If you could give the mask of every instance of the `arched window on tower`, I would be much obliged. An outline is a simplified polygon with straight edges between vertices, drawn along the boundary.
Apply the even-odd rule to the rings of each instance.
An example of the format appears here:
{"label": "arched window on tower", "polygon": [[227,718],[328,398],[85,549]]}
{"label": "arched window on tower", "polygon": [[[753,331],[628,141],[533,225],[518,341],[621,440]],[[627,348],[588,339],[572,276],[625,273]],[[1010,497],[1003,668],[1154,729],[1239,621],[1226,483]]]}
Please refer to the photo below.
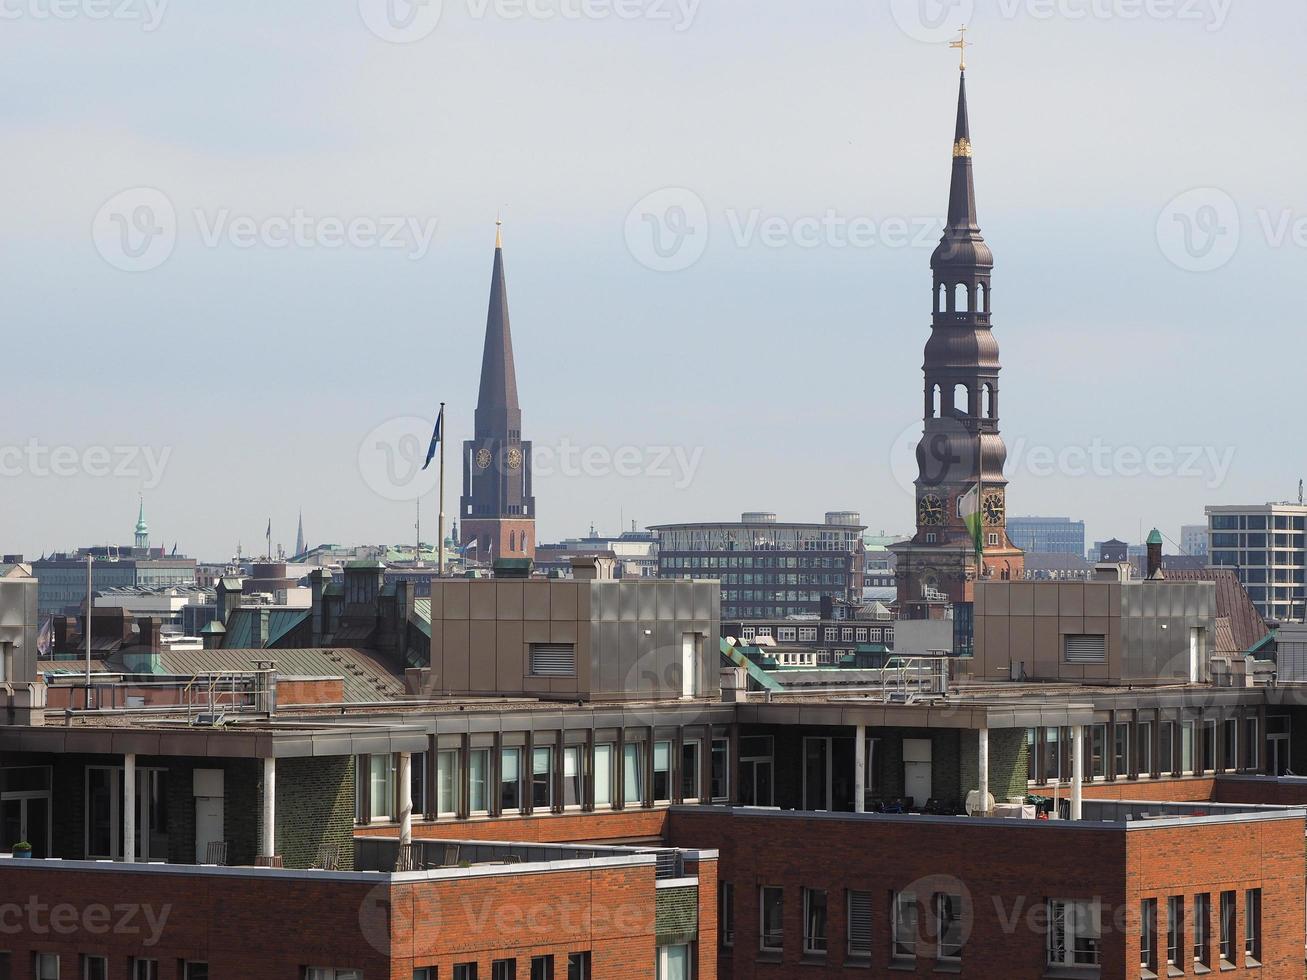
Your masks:
{"label": "arched window on tower", "polygon": [[970,311],[969,300],[969,289],[966,284],[960,283],[955,286],[955,311],[964,313]]}
{"label": "arched window on tower", "polygon": [[930,411],[932,418],[938,418],[942,416],[942,390],[940,385],[937,384],[932,386],[932,391]]}
{"label": "arched window on tower", "polygon": [[983,282],[978,285],[978,295],[977,310],[987,314],[990,312],[989,303],[989,286]]}
{"label": "arched window on tower", "polygon": [[946,302],[946,293],[947,287],[944,283],[939,283],[935,291],[934,300],[934,312],[937,313],[943,312]]}
{"label": "arched window on tower", "polygon": [[971,414],[969,400],[969,390],[965,384],[955,384],[953,391],[953,399],[952,406],[954,415],[964,417]]}
{"label": "arched window on tower", "polygon": [[982,417],[988,419],[992,419],[996,417],[993,395],[993,384],[988,382],[983,385],[982,392]]}
{"label": "arched window on tower", "polygon": [[510,531],[508,547],[508,553],[516,553],[517,549],[516,538],[516,532]]}

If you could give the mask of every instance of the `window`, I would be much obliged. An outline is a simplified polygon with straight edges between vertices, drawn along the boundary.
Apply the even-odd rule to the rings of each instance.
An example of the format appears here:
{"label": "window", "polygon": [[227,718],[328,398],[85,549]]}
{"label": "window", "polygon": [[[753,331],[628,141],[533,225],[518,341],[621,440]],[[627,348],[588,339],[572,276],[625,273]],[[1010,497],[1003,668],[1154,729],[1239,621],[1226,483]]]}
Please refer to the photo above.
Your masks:
{"label": "window", "polygon": [[711,794],[713,802],[723,802],[729,800],[729,739],[713,739],[711,751]]}
{"label": "window", "polygon": [[1185,949],[1183,924],[1184,916],[1184,900],[1182,896],[1170,896],[1168,900],[1167,908],[1168,922],[1168,935],[1167,964],[1183,970]]}
{"label": "window", "polygon": [[721,943],[725,947],[733,947],[735,935],[734,924],[734,887],[732,883],[719,881],[718,886],[719,919]]}
{"label": "window", "polygon": [[916,954],[917,920],[917,907],[915,894],[909,892],[893,893],[891,922],[892,940],[892,954],[894,958],[913,958]]}
{"label": "window", "polygon": [[133,959],[131,976],[132,980],[159,980],[159,965],[157,960],[143,959]]}
{"label": "window", "polygon": [[1195,726],[1193,722],[1181,722],[1179,730],[1179,743],[1180,753],[1179,772],[1189,774],[1193,772],[1195,760],[1194,753],[1194,742]]}
{"label": "window", "polygon": [[1100,961],[1100,938],[1099,907],[1097,901],[1050,900],[1048,920],[1048,964],[1053,965],[1098,965]]}
{"label": "window", "polygon": [[305,980],[362,980],[362,971],[357,969],[349,969],[310,967],[305,969]]}
{"label": "window", "polygon": [[680,774],[681,786],[681,799],[685,802],[694,802],[699,800],[701,794],[700,765],[701,743],[697,741],[685,741],[682,746],[681,770]]}
{"label": "window", "polygon": [[760,889],[760,950],[771,952],[780,952],[783,948],[783,888],[763,885]]}
{"label": "window", "polygon": [[1130,724],[1116,724],[1114,740],[1114,760],[1116,776],[1121,777],[1129,775],[1130,769]]}
{"label": "window", "polygon": [[554,958],[551,954],[550,955],[536,956],[531,959],[530,972],[530,980],[554,980]]}
{"label": "window", "polygon": [[1205,893],[1194,895],[1193,912],[1194,962],[1206,966],[1210,966],[1210,915],[1211,909],[1210,894]]}
{"label": "window", "polygon": [[594,749],[594,803],[596,807],[613,805],[613,784],[614,746],[610,744],[595,744]]}
{"label": "window", "polygon": [[1222,891],[1220,895],[1220,900],[1219,912],[1220,916],[1219,931],[1220,957],[1223,965],[1234,965],[1236,961],[1235,947],[1236,909],[1236,891]]}
{"label": "window", "polygon": [[209,980],[210,975],[208,962],[184,961],[182,974],[183,972],[182,980]]}
{"label": "window", "polygon": [[33,972],[34,980],[59,980],[60,972],[60,962],[58,954],[46,953],[36,953],[33,957]]}
{"label": "window", "polygon": [[568,643],[547,644],[541,643],[531,643],[529,649],[529,668],[531,676],[542,677],[576,677],[576,657],[574,644]]}
{"label": "window", "polygon": [[419,968],[415,968],[413,972],[413,980],[438,980],[437,967],[423,967]]}
{"label": "window", "polygon": [[810,954],[819,954],[824,955],[827,951],[827,925],[828,911],[826,890],[804,889],[803,890],[804,916],[804,952]]}
{"label": "window", "polygon": [[1106,649],[1105,636],[1101,634],[1067,634],[1063,637],[1064,643],[1064,661],[1069,664],[1100,664],[1106,662]]}
{"label": "window", "polygon": [[1157,969],[1157,899],[1146,899],[1141,902],[1140,929],[1141,970],[1153,974]]}
{"label": "window", "polygon": [[847,924],[848,956],[852,958],[865,959],[871,956],[872,913],[870,892],[850,890],[847,897]]}
{"label": "window", "polygon": [[1106,724],[1090,725],[1088,736],[1089,740],[1088,756],[1089,760],[1088,771],[1084,774],[1091,779],[1100,779],[1106,777]]}
{"label": "window", "polygon": [[591,980],[591,955],[589,951],[570,953],[568,959],[568,980]]}
{"label": "window", "polygon": [[391,754],[368,755],[369,814],[372,821],[388,821],[392,819],[396,797],[395,784],[395,772]]}
{"label": "window", "polygon": [[956,961],[961,958],[963,938],[962,895],[940,893],[936,895],[936,908],[938,928],[938,942],[937,955],[940,960]]}
{"label": "window", "polygon": [[453,980],[477,980],[477,963],[467,963],[455,964],[453,968]]}
{"label": "window", "polygon": [[515,980],[516,976],[516,959],[499,959],[492,962],[491,969],[492,971],[491,976],[492,980]]}
{"label": "window", "polygon": [[454,816],[457,810],[459,775],[458,768],[458,751],[442,751],[437,753],[437,780],[436,811],[438,816]]}
{"label": "window", "polygon": [[82,980],[107,980],[108,974],[107,960],[104,956],[90,955],[83,955],[82,960]]}
{"label": "window", "polygon": [[623,747],[624,760],[623,765],[623,803],[627,806],[638,806],[643,804],[644,797],[643,788],[644,784],[643,769],[643,744],[627,742]]}
{"label": "window", "polygon": [[469,752],[469,812],[474,813],[487,813],[489,808],[489,750],[480,749]]}
{"label": "window", "polygon": [[1136,755],[1137,773],[1142,776],[1149,776],[1153,770],[1153,755],[1152,723],[1139,723],[1137,730],[1137,740]]}
{"label": "window", "polygon": [[655,980],[689,980],[690,974],[690,946],[682,944],[676,945],[661,946],[657,948]]}
{"label": "window", "polygon": [[516,810],[520,811],[522,803],[522,794],[521,749],[505,747],[501,751],[500,794],[499,799],[500,812],[505,813]]}
{"label": "window", "polygon": [[1254,717],[1246,718],[1246,730],[1244,768],[1255,771],[1259,768],[1260,761],[1258,747],[1258,719]]}
{"label": "window", "polygon": [[1245,965],[1259,965],[1262,956],[1261,943],[1261,901],[1262,893],[1260,888],[1247,890],[1245,894]]}
{"label": "window", "polygon": [[582,746],[568,746],[563,749],[563,807],[572,808],[581,806],[584,800],[582,754],[583,750]]}
{"label": "window", "polygon": [[817,627],[799,627],[797,631],[797,636],[798,642],[805,643],[812,643],[817,641]]}
{"label": "window", "polygon": [[553,750],[549,747],[536,747],[532,753],[532,807],[547,810],[553,806]]}
{"label": "window", "polygon": [[672,743],[668,741],[654,741],[653,764],[653,802],[658,803],[665,803],[670,802],[672,785],[671,776]]}

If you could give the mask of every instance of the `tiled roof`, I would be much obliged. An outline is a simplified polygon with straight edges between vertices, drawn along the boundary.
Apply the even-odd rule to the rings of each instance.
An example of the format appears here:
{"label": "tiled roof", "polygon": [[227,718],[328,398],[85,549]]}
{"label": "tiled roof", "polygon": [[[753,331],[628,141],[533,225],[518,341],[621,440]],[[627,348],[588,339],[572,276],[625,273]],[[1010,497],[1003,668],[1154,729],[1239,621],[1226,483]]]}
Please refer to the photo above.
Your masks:
{"label": "tiled roof", "polygon": [[341,677],[344,681],[344,699],[348,702],[374,702],[394,699],[406,693],[403,678],[373,653],[350,648],[254,649],[252,648],[170,652],[159,654],[160,670],[165,674],[180,675],[203,673],[250,671],[257,660],[275,660],[277,673],[282,676],[319,677]]}
{"label": "tiled roof", "polygon": [[[1216,583],[1217,616],[1228,619],[1232,652],[1245,652],[1263,639],[1269,633],[1265,623],[1232,568],[1176,569],[1166,568],[1163,573],[1168,582],[1201,582],[1208,581]],[[1220,630],[1218,623],[1218,642]]]}

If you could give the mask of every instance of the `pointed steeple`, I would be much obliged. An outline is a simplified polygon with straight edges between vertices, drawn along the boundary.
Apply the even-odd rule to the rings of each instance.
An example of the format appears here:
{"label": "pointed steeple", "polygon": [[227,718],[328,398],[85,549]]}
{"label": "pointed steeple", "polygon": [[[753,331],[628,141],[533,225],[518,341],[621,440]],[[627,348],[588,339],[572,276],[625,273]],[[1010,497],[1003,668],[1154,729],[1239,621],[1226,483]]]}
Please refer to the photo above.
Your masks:
{"label": "pointed steeple", "polygon": [[304,535],[302,512],[301,508],[299,515],[296,545],[296,556],[304,555],[306,549],[306,543]]}
{"label": "pointed steeple", "polygon": [[952,169],[947,221],[941,242],[932,258],[932,268],[939,269],[946,266],[985,267],[992,266],[992,253],[981,235],[978,221],[973,169],[973,151],[970,133],[965,71],[965,62],[960,73],[959,89],[952,157]]}
{"label": "pointed steeple", "polygon": [[148,549],[149,545],[149,526],[145,518],[144,512],[143,495],[141,495],[138,519],[135,529],[135,547]]}
{"label": "pointed steeple", "polygon": [[520,429],[520,418],[503,258],[502,221],[497,220],[496,239],[478,401],[475,416],[475,427],[479,436],[501,428]]}

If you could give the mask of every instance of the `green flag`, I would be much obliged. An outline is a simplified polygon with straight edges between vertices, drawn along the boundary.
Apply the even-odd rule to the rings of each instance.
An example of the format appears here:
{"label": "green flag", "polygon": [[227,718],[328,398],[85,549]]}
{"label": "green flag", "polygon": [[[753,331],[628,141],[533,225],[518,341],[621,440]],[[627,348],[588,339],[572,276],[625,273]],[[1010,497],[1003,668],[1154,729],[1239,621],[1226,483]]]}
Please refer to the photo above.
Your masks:
{"label": "green flag", "polygon": [[962,497],[959,503],[959,512],[972,538],[978,560],[983,552],[983,517],[981,509],[981,490],[978,482]]}

